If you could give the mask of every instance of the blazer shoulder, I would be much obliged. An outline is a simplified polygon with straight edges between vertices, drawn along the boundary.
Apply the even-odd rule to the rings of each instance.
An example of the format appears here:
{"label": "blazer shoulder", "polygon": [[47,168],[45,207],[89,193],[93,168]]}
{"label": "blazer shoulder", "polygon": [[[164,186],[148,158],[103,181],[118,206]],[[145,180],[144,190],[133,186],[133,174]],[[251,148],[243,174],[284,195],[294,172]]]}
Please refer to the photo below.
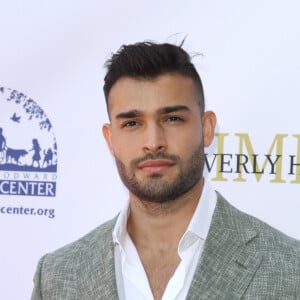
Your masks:
{"label": "blazer shoulder", "polygon": [[56,266],[68,265],[72,261],[74,265],[74,260],[80,260],[82,256],[85,259],[95,253],[99,253],[103,248],[108,247],[112,244],[112,233],[116,220],[116,216],[115,218],[104,223],[94,229],[82,237],[77,240],[66,245],[44,256],[44,263],[50,267],[55,269]]}
{"label": "blazer shoulder", "polygon": [[34,278],[34,289],[32,295],[32,299],[98,299],[98,295],[103,295],[103,299],[117,299],[116,286],[114,271],[114,246],[112,238],[112,233],[116,218],[99,226],[81,238],[51,253],[44,255],[40,260]]}
{"label": "blazer shoulder", "polygon": [[249,232],[256,233],[256,237],[258,238],[260,247],[265,250],[269,252],[280,252],[284,256],[290,257],[291,255],[295,258],[296,257],[300,260],[300,241],[289,236],[275,228],[263,221],[258,219],[257,218],[239,210],[227,202],[221,194],[217,193],[218,195],[218,200],[219,212],[224,223],[229,227],[239,233],[239,236],[247,239],[247,233]]}
{"label": "blazer shoulder", "polygon": [[[218,200],[213,219],[212,229],[213,233],[213,240],[222,239],[222,236],[226,236],[228,248],[231,244],[235,244],[238,258],[237,261],[245,263],[251,261],[255,256],[259,265],[248,288],[248,292],[252,299],[260,293],[267,291],[267,293],[274,296],[273,298],[279,299],[281,294],[293,296],[300,294],[300,241],[288,236],[264,222],[252,216],[237,209],[230,204],[218,193]],[[227,248],[221,251],[226,251]]]}

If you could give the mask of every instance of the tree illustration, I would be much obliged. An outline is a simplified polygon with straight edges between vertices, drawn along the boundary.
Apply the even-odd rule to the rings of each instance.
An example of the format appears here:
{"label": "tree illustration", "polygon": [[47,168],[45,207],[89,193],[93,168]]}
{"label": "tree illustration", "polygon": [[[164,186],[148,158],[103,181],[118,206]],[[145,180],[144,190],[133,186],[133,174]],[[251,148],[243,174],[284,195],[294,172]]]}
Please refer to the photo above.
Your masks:
{"label": "tree illustration", "polygon": [[[47,117],[43,110],[37,105],[35,101],[23,94],[15,90],[7,89],[11,92],[10,93],[9,97],[5,100],[14,102],[17,104],[23,104],[23,108],[24,108],[26,113],[29,114],[28,120],[37,119],[39,119],[39,126],[41,130],[45,129],[49,131],[51,130],[52,126],[49,119]],[[0,88],[3,89],[5,88]]]}

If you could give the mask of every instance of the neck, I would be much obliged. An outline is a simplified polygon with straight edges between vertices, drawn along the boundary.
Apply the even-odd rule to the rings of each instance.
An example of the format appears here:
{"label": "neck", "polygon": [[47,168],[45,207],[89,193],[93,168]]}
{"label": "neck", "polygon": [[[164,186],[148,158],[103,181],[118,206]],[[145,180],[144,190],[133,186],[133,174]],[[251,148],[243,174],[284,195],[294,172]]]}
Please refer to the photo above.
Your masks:
{"label": "neck", "polygon": [[130,214],[128,219],[127,228],[129,234],[135,245],[142,247],[164,248],[177,248],[181,238],[188,226],[195,210],[202,192],[203,184],[203,179],[201,179],[191,190],[174,200],[164,203],[159,203],[142,201],[133,195],[130,195]]}

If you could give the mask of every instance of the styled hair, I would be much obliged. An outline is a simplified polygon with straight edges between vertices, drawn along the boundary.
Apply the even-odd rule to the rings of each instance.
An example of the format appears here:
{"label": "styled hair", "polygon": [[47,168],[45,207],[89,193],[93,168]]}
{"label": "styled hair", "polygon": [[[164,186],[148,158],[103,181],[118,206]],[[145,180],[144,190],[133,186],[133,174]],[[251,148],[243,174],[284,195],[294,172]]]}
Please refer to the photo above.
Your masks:
{"label": "styled hair", "polygon": [[125,77],[147,79],[152,79],[160,75],[171,73],[179,74],[191,78],[194,82],[199,94],[199,102],[201,114],[205,109],[203,87],[200,77],[194,65],[191,61],[191,57],[182,47],[183,42],[179,46],[167,43],[159,44],[151,42],[141,42],[133,44],[120,46],[120,49],[107,60],[105,64],[107,71],[104,81],[104,87],[103,87],[107,108],[108,111],[108,99],[111,88],[120,78]]}

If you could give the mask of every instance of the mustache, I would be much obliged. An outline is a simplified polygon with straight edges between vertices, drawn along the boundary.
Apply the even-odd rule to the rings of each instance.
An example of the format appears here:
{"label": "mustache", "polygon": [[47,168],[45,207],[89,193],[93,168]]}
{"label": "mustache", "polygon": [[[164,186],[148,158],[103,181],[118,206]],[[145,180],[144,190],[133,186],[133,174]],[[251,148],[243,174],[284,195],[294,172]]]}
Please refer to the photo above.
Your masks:
{"label": "mustache", "polygon": [[151,153],[147,153],[145,156],[132,160],[131,165],[134,166],[135,166],[142,162],[147,160],[164,159],[170,160],[176,162],[180,161],[180,157],[176,155],[173,155],[159,152],[155,154]]}

